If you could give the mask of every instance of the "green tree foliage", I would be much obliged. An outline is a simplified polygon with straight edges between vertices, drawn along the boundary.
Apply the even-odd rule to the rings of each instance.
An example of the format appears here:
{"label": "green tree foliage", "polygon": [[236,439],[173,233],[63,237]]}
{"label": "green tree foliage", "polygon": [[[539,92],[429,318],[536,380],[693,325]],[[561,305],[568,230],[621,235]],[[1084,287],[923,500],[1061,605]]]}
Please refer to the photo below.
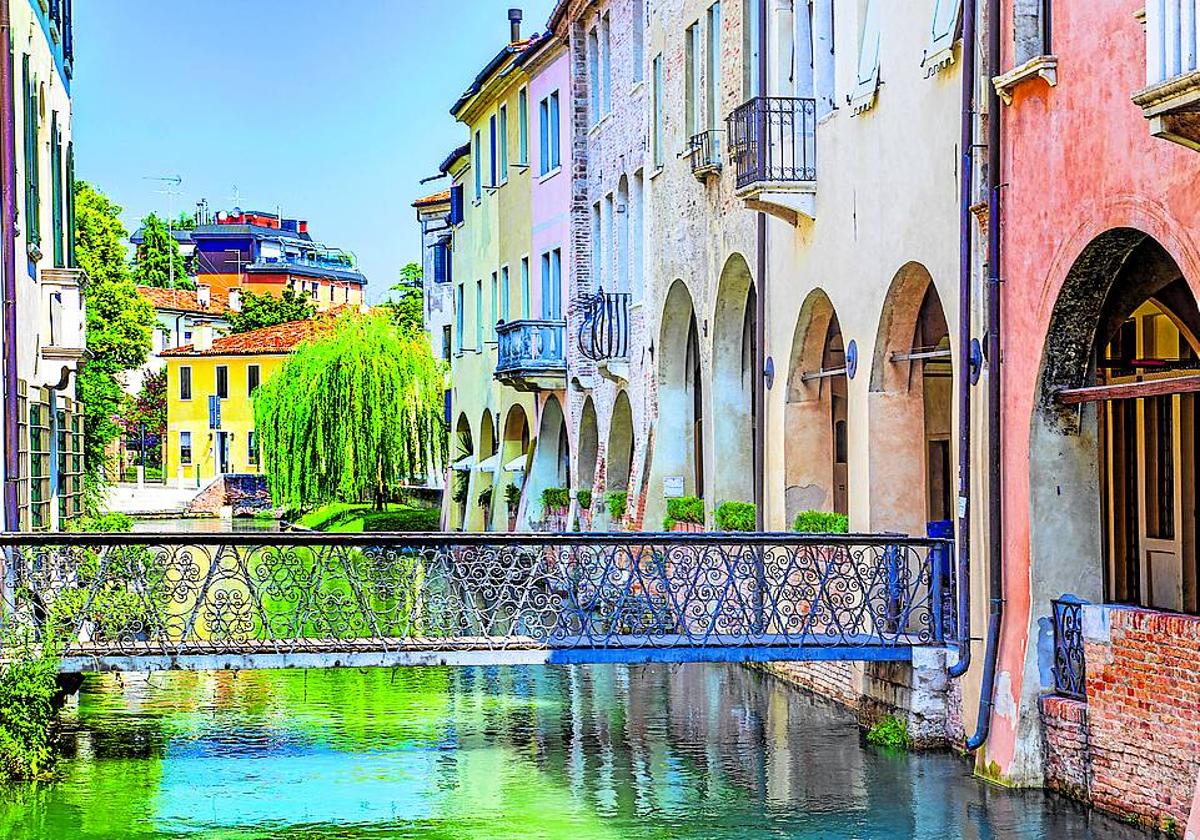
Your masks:
{"label": "green tree foliage", "polygon": [[445,457],[446,439],[443,420],[444,367],[433,357],[427,339],[404,334],[387,315],[346,313],[327,332],[297,349],[282,368],[256,391],[254,402],[255,425],[272,496],[277,505],[299,510],[333,500],[371,502],[382,507],[400,483],[433,469],[435,457]]}
{"label": "green tree foliage", "polygon": [[406,334],[417,336],[424,331],[424,294],[422,281],[423,271],[418,263],[410,263],[401,268],[401,280],[389,290],[394,294],[384,305],[389,309],[396,324]]}
{"label": "green tree foliage", "polygon": [[138,434],[143,430],[148,435],[162,436],[166,431],[167,417],[167,370],[163,368],[158,371],[147,375],[138,396],[127,408],[121,419],[121,425],[127,434]]}
{"label": "green tree foliage", "polygon": [[78,264],[88,275],[86,337],[89,355],[82,365],[78,377],[78,395],[84,407],[84,453],[89,482],[94,486],[103,474],[106,447],[119,435],[118,420],[126,400],[119,376],[145,363],[150,351],[155,316],[152,306],[140,296],[128,272],[125,257],[125,242],[128,236],[119,219],[121,208],[89,184],[80,181],[76,185],[76,252]]}
{"label": "green tree foliage", "polygon": [[241,333],[275,325],[310,318],[315,314],[315,306],[309,298],[302,294],[289,289],[284,289],[280,297],[267,293],[259,294],[249,291],[243,291],[240,312],[230,312],[228,318],[232,333]]}
{"label": "green tree foliage", "polygon": [[14,650],[11,646],[6,661],[0,664],[0,780],[19,779],[35,779],[46,775],[53,761],[52,741],[56,717],[55,700],[57,692],[56,678],[58,662],[52,646],[23,643]]}
{"label": "green tree foliage", "polygon": [[171,287],[190,290],[195,289],[195,284],[189,275],[187,262],[181,254],[178,243],[171,234],[165,221],[152,212],[142,220],[142,243],[138,246],[134,269],[135,280],[138,284],[163,288]]}
{"label": "green tree foliage", "polygon": [[717,506],[714,515],[717,530],[747,532],[754,531],[756,524],[756,508],[754,504],[745,502],[727,501]]}

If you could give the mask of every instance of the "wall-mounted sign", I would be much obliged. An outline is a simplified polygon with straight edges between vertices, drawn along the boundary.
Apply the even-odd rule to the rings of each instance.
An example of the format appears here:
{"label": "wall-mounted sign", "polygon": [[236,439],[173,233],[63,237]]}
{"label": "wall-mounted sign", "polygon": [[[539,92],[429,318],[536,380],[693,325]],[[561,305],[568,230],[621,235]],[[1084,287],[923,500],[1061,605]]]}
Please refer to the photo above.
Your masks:
{"label": "wall-mounted sign", "polygon": [[668,476],[663,479],[664,495],[665,498],[680,498],[684,496],[684,478],[681,476]]}

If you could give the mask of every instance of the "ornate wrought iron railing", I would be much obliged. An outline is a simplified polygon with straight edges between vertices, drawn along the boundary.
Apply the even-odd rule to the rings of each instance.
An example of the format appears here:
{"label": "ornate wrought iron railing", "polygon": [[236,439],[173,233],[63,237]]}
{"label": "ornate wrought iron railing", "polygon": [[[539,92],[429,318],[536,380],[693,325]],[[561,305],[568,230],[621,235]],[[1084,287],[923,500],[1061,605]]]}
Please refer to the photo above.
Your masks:
{"label": "ornate wrought iron railing", "polygon": [[1053,675],[1055,692],[1061,696],[1081,700],[1086,700],[1086,675],[1082,626],[1082,608],[1086,602],[1070,596],[1051,600],[1053,616],[1054,644],[1054,656]]}
{"label": "ornate wrought iron railing", "polygon": [[63,670],[272,667],[461,662],[717,661],[820,658],[904,659],[913,646],[947,642],[953,624],[942,612],[943,573],[932,559],[939,540],[842,536],[695,534],[333,535],[309,533],[192,535],[2,535],[7,567],[1,613],[6,639],[40,643],[52,638],[63,644]]}
{"label": "ornate wrought iron railing", "polygon": [[685,155],[689,158],[693,174],[700,178],[719,172],[721,168],[721,132],[714,130],[708,130],[697,134],[690,137]]}
{"label": "ornate wrought iron railing", "polygon": [[780,97],[755,97],[742,104],[728,117],[729,155],[735,167],[737,189],[743,189],[759,184],[814,181],[816,177],[816,99]]}
{"label": "ornate wrought iron railing", "polygon": [[602,289],[595,294],[584,298],[581,305],[583,319],[579,329],[578,344],[581,354],[592,362],[627,358],[629,354],[629,318],[630,294],[606,292]]}
{"label": "ornate wrought iron railing", "polygon": [[498,357],[496,369],[496,377],[542,373],[565,375],[566,364],[565,349],[565,320],[538,320],[526,319],[497,324]]}

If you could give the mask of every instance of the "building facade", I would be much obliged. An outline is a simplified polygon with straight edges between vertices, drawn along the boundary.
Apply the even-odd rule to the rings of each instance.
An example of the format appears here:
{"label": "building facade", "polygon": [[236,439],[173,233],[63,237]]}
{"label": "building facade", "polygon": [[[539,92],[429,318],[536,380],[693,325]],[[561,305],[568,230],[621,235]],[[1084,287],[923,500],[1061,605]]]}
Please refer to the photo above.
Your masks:
{"label": "building facade", "polygon": [[424,306],[423,318],[426,333],[435,357],[449,365],[452,358],[453,286],[451,244],[453,237],[450,222],[450,192],[446,190],[420,199],[413,204],[421,232],[422,260],[422,286]]}
{"label": "building facade", "polygon": [[82,477],[82,416],[75,394],[77,369],[85,353],[85,277],[75,264],[73,201],[74,165],[71,98],[73,51],[72,7],[69,0],[17,0],[5,4],[7,43],[0,45],[5,79],[3,126],[4,196],[2,257],[3,295],[5,525],[10,530],[55,530],[81,511]]}

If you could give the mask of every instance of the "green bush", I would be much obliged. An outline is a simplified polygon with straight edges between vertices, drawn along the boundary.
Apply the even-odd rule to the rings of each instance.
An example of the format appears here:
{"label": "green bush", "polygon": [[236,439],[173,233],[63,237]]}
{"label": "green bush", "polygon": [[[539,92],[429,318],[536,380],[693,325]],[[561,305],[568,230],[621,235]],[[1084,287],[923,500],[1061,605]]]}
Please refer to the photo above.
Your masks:
{"label": "green bush", "polygon": [[906,722],[888,714],[869,727],[866,738],[869,743],[878,746],[894,749],[907,749],[910,745]]}
{"label": "green bush", "polygon": [[467,502],[469,486],[469,474],[461,471],[455,471],[453,481],[452,500],[455,504],[462,505]]}
{"label": "green bush", "polygon": [[440,528],[440,511],[435,508],[413,508],[367,514],[364,518],[364,532],[402,532],[406,533],[427,532],[437,532]]}
{"label": "green bush", "polygon": [[703,499],[693,496],[686,496],[667,500],[667,514],[664,520],[664,530],[671,531],[677,522],[703,525],[705,521],[705,511]]}
{"label": "green bush", "polygon": [[56,716],[57,676],[58,662],[51,646],[38,653],[27,647],[0,667],[0,779],[33,779],[45,776],[55,758],[51,747]]}
{"label": "green bush", "polygon": [[67,530],[79,533],[127,533],[132,531],[133,523],[131,518],[123,513],[113,512],[78,517],[68,523]]}
{"label": "green bush", "polygon": [[548,511],[552,509],[564,509],[569,507],[570,503],[570,492],[569,488],[554,487],[543,490],[541,501],[544,509]]}
{"label": "green bush", "polygon": [[515,513],[520,504],[521,492],[521,487],[513,482],[505,486],[505,498],[507,506],[510,512]]}
{"label": "green bush", "polygon": [[740,532],[748,532],[756,530],[756,506],[752,503],[728,501],[719,505],[715,511],[715,520],[716,528],[721,531]]}
{"label": "green bush", "polygon": [[624,491],[611,491],[606,496],[606,500],[608,512],[611,519],[615,521],[622,520],[627,510],[628,500],[628,494]]}
{"label": "green bush", "polygon": [[577,498],[580,510],[590,511],[593,503],[593,495],[591,490],[587,489],[582,489],[577,492]]}
{"label": "green bush", "polygon": [[842,514],[812,510],[799,512],[793,524],[793,531],[803,533],[831,534],[848,532],[848,515]]}
{"label": "green bush", "polygon": [[487,510],[491,509],[493,493],[493,486],[489,485],[480,491],[477,501],[477,505],[481,508]]}

